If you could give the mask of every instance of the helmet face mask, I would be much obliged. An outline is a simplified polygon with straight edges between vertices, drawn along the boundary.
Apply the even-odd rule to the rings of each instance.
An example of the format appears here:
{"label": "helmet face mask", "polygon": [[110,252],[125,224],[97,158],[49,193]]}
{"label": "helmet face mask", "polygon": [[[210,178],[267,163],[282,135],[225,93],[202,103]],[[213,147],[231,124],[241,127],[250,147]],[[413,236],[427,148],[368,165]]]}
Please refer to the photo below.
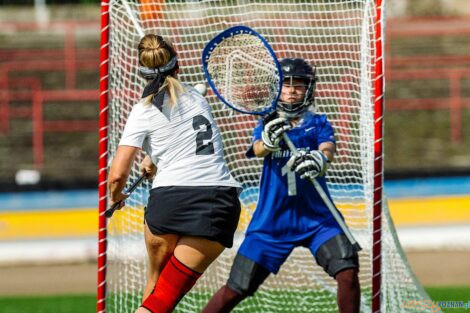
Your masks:
{"label": "helmet face mask", "polygon": [[280,115],[282,115],[288,118],[294,118],[303,114],[314,101],[315,82],[316,82],[315,68],[312,67],[302,59],[293,59],[287,58],[280,61],[281,68],[284,76],[283,87],[281,98],[278,103],[277,109]]}

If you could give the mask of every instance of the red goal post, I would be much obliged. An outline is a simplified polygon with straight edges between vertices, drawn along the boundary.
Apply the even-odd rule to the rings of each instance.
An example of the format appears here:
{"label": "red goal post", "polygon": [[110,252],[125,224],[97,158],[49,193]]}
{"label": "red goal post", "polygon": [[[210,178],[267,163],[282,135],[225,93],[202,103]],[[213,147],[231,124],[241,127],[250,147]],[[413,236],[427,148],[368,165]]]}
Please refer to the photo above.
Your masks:
{"label": "red goal post", "polygon": [[383,43],[384,27],[383,22],[384,18],[383,9],[384,0],[376,0],[375,41],[375,74],[373,79],[375,80],[374,107],[374,167],[373,200],[372,255],[372,301],[371,299],[372,312],[381,312],[381,248],[382,218],[383,184],[384,180],[383,173],[383,123],[384,101],[384,58]]}
{"label": "red goal post", "polygon": [[99,142],[98,146],[99,152],[98,166],[99,170],[98,175],[98,208],[99,212],[98,231],[98,253],[97,264],[98,268],[97,277],[98,282],[97,289],[97,312],[106,312],[106,269],[107,235],[106,229],[107,225],[105,214],[107,208],[108,200],[107,196],[108,152],[108,71],[109,47],[109,2],[101,2],[101,24],[100,67],[99,69],[100,77],[99,116]]}

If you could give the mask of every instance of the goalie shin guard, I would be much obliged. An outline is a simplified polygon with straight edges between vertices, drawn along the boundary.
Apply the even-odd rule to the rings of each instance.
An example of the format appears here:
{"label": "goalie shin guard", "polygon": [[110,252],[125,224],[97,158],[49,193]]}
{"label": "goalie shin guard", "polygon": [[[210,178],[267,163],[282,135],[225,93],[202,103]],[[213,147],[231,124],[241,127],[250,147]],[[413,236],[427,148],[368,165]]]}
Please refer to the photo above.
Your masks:
{"label": "goalie shin guard", "polygon": [[187,292],[192,288],[201,275],[201,273],[196,272],[186,266],[182,263],[173,255],[163,270],[157,282],[153,291],[142,304],[143,307],[149,310],[153,313],[170,313]]}

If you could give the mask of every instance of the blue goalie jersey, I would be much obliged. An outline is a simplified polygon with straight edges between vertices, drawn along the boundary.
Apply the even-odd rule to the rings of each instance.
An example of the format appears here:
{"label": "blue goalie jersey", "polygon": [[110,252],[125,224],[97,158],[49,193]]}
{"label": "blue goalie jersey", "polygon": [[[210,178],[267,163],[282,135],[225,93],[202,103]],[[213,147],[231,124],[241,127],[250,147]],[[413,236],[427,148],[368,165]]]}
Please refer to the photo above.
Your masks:
{"label": "blue goalie jersey", "polygon": [[[287,162],[291,156],[291,152],[285,144],[281,141],[281,151],[273,152],[266,156],[264,160],[262,174],[258,204],[246,233],[247,236],[254,232],[258,236],[266,235],[273,240],[296,242],[309,238],[315,234],[320,225],[331,222],[334,218],[315,189],[312,183],[307,180],[301,178],[287,167]],[[298,125],[287,132],[287,134],[297,148],[306,151],[317,150],[319,145],[324,142],[336,143],[333,129],[325,116],[307,112]],[[253,143],[261,139],[261,135],[264,123],[260,120],[254,130],[252,139]],[[317,180],[330,198],[324,177],[317,177]],[[248,158],[254,156],[252,146],[247,153]]]}

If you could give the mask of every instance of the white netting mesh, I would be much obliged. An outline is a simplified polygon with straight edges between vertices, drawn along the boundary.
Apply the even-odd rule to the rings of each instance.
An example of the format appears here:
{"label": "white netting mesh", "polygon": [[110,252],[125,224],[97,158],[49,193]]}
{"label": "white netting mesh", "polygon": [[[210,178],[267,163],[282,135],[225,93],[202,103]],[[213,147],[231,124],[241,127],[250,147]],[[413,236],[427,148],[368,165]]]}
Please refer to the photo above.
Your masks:
{"label": "white netting mesh", "polygon": [[[374,91],[373,82],[375,58],[374,39],[375,4],[373,0],[259,1],[228,0],[224,1],[152,1],[128,2],[132,17],[122,1],[110,1],[109,118],[109,157],[113,156],[126,120],[132,106],[139,98],[145,83],[137,74],[137,45],[140,38],[136,23],[147,33],[157,33],[171,39],[177,51],[181,69],[179,77],[185,82],[195,84],[205,81],[201,64],[201,53],[205,44],[217,34],[230,26],[243,25],[251,27],[263,35],[272,46],[278,57],[300,57],[317,66],[318,78],[316,97],[316,111],[327,114],[335,130],[338,147],[338,154],[328,173],[328,185],[334,199],[363,250],[360,254],[362,301],[362,311],[370,311],[371,289],[371,266],[373,154],[373,100]],[[233,174],[245,187],[241,197],[243,210],[235,247],[227,251],[214,263],[177,307],[176,312],[198,312],[213,294],[227,279],[232,260],[243,237],[243,232],[256,205],[261,160],[247,159],[244,154],[250,143],[251,132],[256,122],[254,117],[237,113],[222,105],[210,92],[207,97],[223,136],[226,159]],[[146,253],[143,236],[143,210],[150,186],[146,183],[134,192],[125,209],[115,213],[108,226],[107,312],[132,312],[141,304],[141,295],[146,279]],[[255,295],[238,306],[233,312],[337,312],[335,290],[335,282],[324,273],[307,250],[298,247],[276,276],[271,276]],[[383,240],[383,312],[402,312],[401,301],[421,299],[426,297],[414,280],[395,237],[388,215],[384,215]],[[129,179],[136,179],[139,174],[136,166]]]}

